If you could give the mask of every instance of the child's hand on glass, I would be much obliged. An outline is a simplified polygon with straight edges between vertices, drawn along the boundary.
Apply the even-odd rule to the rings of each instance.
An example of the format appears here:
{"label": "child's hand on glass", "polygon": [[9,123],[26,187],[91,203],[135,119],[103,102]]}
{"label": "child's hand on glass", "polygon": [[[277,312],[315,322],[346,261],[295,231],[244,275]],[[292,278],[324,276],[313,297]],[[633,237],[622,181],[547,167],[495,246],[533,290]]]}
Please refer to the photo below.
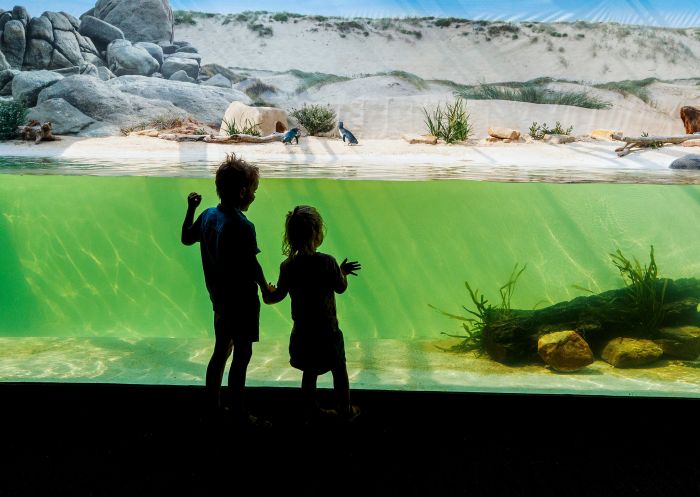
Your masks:
{"label": "child's hand on glass", "polygon": [[360,263],[356,261],[348,261],[346,257],[340,265],[340,268],[343,275],[357,275],[356,271],[360,271],[361,267]]}
{"label": "child's hand on glass", "polygon": [[201,195],[195,192],[193,192],[189,194],[187,199],[188,203],[188,207],[191,209],[196,209],[200,204],[202,199]]}

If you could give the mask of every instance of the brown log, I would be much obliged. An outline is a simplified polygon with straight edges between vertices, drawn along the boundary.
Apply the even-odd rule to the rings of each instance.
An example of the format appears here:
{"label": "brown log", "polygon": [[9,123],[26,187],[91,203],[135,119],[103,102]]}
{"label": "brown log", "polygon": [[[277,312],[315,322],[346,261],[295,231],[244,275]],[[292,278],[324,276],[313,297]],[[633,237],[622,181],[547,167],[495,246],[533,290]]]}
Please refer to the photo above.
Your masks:
{"label": "brown log", "polygon": [[209,135],[204,138],[204,141],[208,143],[226,144],[239,143],[268,143],[278,141],[282,141],[283,135],[282,133],[274,133],[266,136],[257,136],[242,134],[238,134],[227,136],[217,136]]}
{"label": "brown log", "polygon": [[162,133],[158,135],[158,139],[159,138],[172,141],[183,142],[188,141],[192,142],[203,141],[210,135],[200,135],[180,134],[176,134]]}

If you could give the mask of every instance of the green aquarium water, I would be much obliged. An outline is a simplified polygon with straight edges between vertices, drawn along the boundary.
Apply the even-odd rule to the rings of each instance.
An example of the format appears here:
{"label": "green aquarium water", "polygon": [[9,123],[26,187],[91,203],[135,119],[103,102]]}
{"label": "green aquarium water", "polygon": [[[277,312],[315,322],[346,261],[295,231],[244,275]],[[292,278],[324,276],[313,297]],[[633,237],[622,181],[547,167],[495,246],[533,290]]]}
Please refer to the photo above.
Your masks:
{"label": "green aquarium water", "polygon": [[[501,183],[477,181],[361,181],[318,179],[262,179],[255,202],[246,215],[256,224],[261,263],[269,282],[278,277],[284,217],[298,203],[317,206],[328,228],[322,251],[363,264],[358,277],[350,277],[348,292],[337,297],[339,320],[344,336],[353,388],[642,395],[700,396],[698,361],[666,361],[656,368],[621,370],[599,361],[577,374],[560,375],[538,364],[512,368],[473,353],[455,353],[446,349],[460,341],[461,325],[430,306],[462,316],[471,305],[465,281],[495,303],[515,264],[527,265],[516,285],[511,305],[520,309],[542,308],[564,300],[625,286],[609,255],[616,250],[646,262],[652,244],[661,276],[672,278],[700,277],[700,186],[674,185]],[[213,342],[212,313],[203,278],[198,247],[185,247],[178,241],[189,191],[203,194],[202,208],[218,203],[212,179],[14,175],[0,175],[0,381],[80,381],[134,383],[201,384]],[[301,374],[288,365],[287,346],[291,323],[289,301],[261,308],[261,338],[250,366],[249,385],[297,386]]]}

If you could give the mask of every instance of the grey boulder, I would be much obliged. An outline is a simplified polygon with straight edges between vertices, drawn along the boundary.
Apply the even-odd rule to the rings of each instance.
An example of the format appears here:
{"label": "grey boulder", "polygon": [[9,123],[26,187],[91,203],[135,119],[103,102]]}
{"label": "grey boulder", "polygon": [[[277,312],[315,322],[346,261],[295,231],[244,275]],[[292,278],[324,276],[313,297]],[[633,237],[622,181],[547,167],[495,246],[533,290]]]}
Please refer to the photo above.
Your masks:
{"label": "grey boulder", "polygon": [[8,69],[0,71],[0,96],[12,96],[12,82],[15,76],[21,72],[21,71],[14,69]]}
{"label": "grey boulder", "polygon": [[168,0],[97,0],[92,16],[105,21],[121,29],[127,39],[133,42],[145,41],[150,42],[157,42],[162,41],[173,42],[174,16]]}
{"label": "grey boulder", "polygon": [[12,68],[21,69],[24,61],[24,54],[26,47],[26,37],[25,26],[21,21],[13,19],[7,22],[2,33],[2,39],[0,42],[0,49],[4,54],[7,62]]}
{"label": "grey boulder", "polygon": [[186,45],[182,46],[176,50],[176,53],[198,53],[198,50],[194,47],[190,45]]}
{"label": "grey boulder", "polygon": [[158,45],[154,43],[148,42],[138,42],[133,45],[144,49],[159,63],[159,68],[163,64],[164,60],[164,56],[163,49]]}
{"label": "grey boulder", "polygon": [[148,100],[167,101],[185,111],[194,118],[205,123],[214,123],[219,126],[226,110],[232,101],[239,101],[245,104],[250,104],[251,100],[248,96],[236,90],[219,88],[210,86],[196,85],[175,81],[135,76],[127,76],[110,80],[108,84],[126,94],[142,97]]}
{"label": "grey boulder", "polygon": [[186,72],[188,76],[196,80],[199,74],[199,64],[196,60],[176,57],[169,57],[163,64],[161,68],[161,72],[166,79],[168,79],[176,72],[182,70]]}
{"label": "grey boulder", "polygon": [[191,83],[196,83],[196,80],[187,75],[187,73],[183,70],[179,70],[172,74],[168,79],[172,81],[177,81]]}
{"label": "grey boulder", "polygon": [[[118,78],[105,82],[95,77],[77,75],[68,77],[43,90],[39,95],[38,102],[39,104],[55,98],[62,98],[78,110],[92,119],[116,126],[128,126],[137,124],[165,114],[180,115],[184,117],[185,113],[169,102],[155,99],[147,99],[137,95],[132,95],[122,92],[110,83],[124,78]],[[137,76],[126,76],[132,78]]]}
{"label": "grey boulder", "polygon": [[230,80],[229,80],[221,74],[217,74],[206,81],[202,83],[203,85],[219,87],[224,88],[232,88],[232,84]]}
{"label": "grey boulder", "polygon": [[63,76],[54,72],[46,70],[40,70],[38,71],[29,71],[21,72],[14,77],[12,81],[12,93],[13,99],[20,101],[24,101],[28,107],[32,107],[36,105],[39,93],[44,89],[52,85],[63,78]]}
{"label": "grey boulder", "polygon": [[669,168],[674,169],[700,169],[700,155],[686,155],[686,156],[679,158],[675,160],[670,164]]}
{"label": "grey boulder", "polygon": [[98,49],[104,51],[112,41],[125,38],[124,34],[121,29],[93,16],[86,15],[82,17],[79,33],[82,35],[90,38]]}
{"label": "grey boulder", "polygon": [[107,59],[108,67],[116,76],[135,75],[149,76],[156,72],[160,66],[157,60],[152,57],[146,49],[132,45],[128,40],[119,39],[111,42],[107,49]]}
{"label": "grey boulder", "polygon": [[59,135],[68,134],[78,134],[89,126],[93,125],[97,122],[81,112],[62,98],[53,98],[45,101],[31,109],[27,117],[41,122],[51,122],[54,133]]}

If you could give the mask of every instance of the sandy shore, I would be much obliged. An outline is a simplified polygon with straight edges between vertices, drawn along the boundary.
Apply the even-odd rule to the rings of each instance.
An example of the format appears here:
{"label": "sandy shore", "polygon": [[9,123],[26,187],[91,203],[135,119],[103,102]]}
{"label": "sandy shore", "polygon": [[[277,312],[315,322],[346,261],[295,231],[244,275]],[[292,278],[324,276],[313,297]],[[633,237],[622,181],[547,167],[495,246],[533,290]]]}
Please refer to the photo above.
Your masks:
{"label": "sandy shore", "polygon": [[[695,171],[676,171],[668,169],[669,164],[676,158],[692,153],[693,149],[676,146],[666,146],[661,149],[637,151],[621,159],[614,153],[620,142],[578,142],[566,145],[553,145],[537,143],[520,143],[485,145],[411,145],[402,140],[362,140],[358,146],[348,146],[338,139],[309,137],[302,139],[299,145],[284,145],[280,143],[226,145],[198,143],[179,143],[150,137],[130,136],[126,137],[85,138],[65,137],[59,142],[45,142],[38,145],[27,142],[5,142],[0,144],[0,155],[6,157],[42,158],[100,164],[109,169],[112,164],[129,168],[127,174],[139,174],[139,168],[148,169],[141,174],[160,174],[175,175],[174,166],[195,163],[206,166],[215,166],[228,153],[235,152],[250,161],[266,164],[309,166],[300,172],[315,170],[325,177],[365,179],[370,178],[455,178],[504,180],[605,181],[635,181],[637,175],[643,181],[662,182],[699,183],[700,175]],[[299,176],[292,170],[281,170],[278,175],[293,177]]]}

